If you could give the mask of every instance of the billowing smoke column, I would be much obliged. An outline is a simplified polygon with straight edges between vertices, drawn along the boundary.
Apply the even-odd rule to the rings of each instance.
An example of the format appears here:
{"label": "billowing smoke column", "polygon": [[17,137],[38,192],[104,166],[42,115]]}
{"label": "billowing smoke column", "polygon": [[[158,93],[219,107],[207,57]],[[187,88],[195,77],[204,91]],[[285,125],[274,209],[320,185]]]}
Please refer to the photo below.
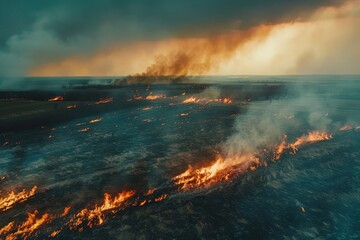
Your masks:
{"label": "billowing smoke column", "polygon": [[251,37],[255,35],[259,36],[265,33],[271,29],[263,26],[246,31],[240,32],[236,32],[232,34],[221,35],[207,39],[194,39],[178,40],[174,42],[173,50],[165,54],[161,54],[156,56],[153,63],[147,67],[144,72],[133,75],[121,80],[116,81],[114,84],[133,83],[172,82],[177,81],[189,76],[206,74],[211,70],[217,69],[221,63],[225,62],[230,59],[236,51],[237,48]]}

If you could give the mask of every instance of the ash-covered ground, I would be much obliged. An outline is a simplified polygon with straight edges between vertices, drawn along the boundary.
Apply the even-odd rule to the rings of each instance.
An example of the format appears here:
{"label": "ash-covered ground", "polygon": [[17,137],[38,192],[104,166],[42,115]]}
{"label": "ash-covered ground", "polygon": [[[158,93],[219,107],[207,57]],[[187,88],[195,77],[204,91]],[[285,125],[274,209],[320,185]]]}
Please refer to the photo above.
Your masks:
{"label": "ash-covered ground", "polygon": [[[83,79],[27,79],[26,87],[1,85],[0,99],[0,239],[263,239],[360,239],[360,76],[298,76],[274,77],[203,77],[170,84],[146,84],[113,86],[110,79],[99,79],[94,85]],[[201,183],[192,181],[188,187],[173,180],[188,169],[207,178]],[[328,134],[329,138],[296,144],[300,137],[315,131]],[[220,155],[225,166],[207,176],[202,167],[211,166]],[[286,138],[285,150],[276,156],[276,150]],[[244,159],[233,161],[246,153]]]}

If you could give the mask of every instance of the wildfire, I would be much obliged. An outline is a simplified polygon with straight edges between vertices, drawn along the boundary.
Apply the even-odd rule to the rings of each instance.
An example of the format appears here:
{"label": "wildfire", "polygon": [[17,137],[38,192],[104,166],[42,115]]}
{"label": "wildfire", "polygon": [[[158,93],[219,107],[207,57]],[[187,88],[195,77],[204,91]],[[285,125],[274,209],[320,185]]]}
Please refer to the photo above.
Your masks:
{"label": "wildfire", "polygon": [[188,113],[181,113],[180,116],[188,116],[190,114]]}
{"label": "wildfire", "polygon": [[253,156],[249,154],[244,154],[244,155],[231,158],[225,160],[220,156],[214,163],[209,166],[196,169],[194,169],[190,166],[186,171],[180,174],[173,178],[174,184],[179,185],[181,190],[187,190],[207,185],[216,182],[224,181],[229,179],[229,176],[246,169],[246,168],[251,166],[251,163],[257,162],[257,159]]}
{"label": "wildfire", "polygon": [[107,193],[104,194],[104,202],[100,205],[95,205],[93,209],[86,209],[88,208],[83,209],[72,218],[69,223],[71,229],[79,229],[79,231],[82,231],[82,226],[84,222],[87,222],[87,226],[91,228],[94,226],[103,224],[105,220],[105,213],[109,211],[121,208],[126,206],[126,201],[135,194],[135,191],[128,191],[120,193],[114,197]]}
{"label": "wildfire", "polygon": [[161,197],[155,198],[155,202],[158,202],[163,200],[168,197],[168,194],[162,194],[164,195],[159,196]]}
{"label": "wildfire", "polygon": [[275,160],[279,160],[282,154],[287,147],[288,149],[288,144],[287,146],[286,141],[287,135],[284,135],[282,142],[280,143],[275,151],[274,156],[275,154],[274,158]]}
{"label": "wildfire", "polygon": [[103,118],[97,118],[99,119],[94,119],[89,121],[89,123],[95,123],[99,122],[103,120]]}
{"label": "wildfire", "polygon": [[5,211],[11,208],[17,203],[26,201],[27,199],[35,194],[37,188],[36,184],[28,193],[24,188],[21,192],[17,193],[13,192],[15,191],[10,192],[8,196],[3,198],[0,198],[0,211]]}
{"label": "wildfire", "polygon": [[[38,218],[37,216],[39,211],[35,210],[34,213],[27,213],[28,217],[22,224],[17,227],[16,231],[6,236],[6,240],[10,240],[17,239],[21,236],[21,239],[26,239],[36,230],[42,226],[42,225],[51,221],[51,215],[46,213],[42,215],[42,216]],[[7,225],[9,229],[8,232],[9,232],[14,228],[12,223],[10,223]]]}
{"label": "wildfire", "polygon": [[[214,163],[208,166],[195,169],[190,166],[186,171],[176,176],[172,179],[175,185],[179,186],[179,190],[188,190],[200,187],[204,187],[214,183],[228,180],[230,177],[247,170],[254,171],[262,164],[266,165],[265,160],[271,160],[269,159],[263,159],[262,163],[259,158],[255,154],[246,153],[241,155],[228,157],[226,158],[218,157]],[[292,149],[294,154],[299,149],[297,148],[303,144],[332,139],[332,135],[319,131],[315,131],[304,135],[291,144],[287,144],[286,141],[287,136],[285,134],[282,141],[273,152],[274,152],[274,159],[278,161],[286,149]]]}
{"label": "wildfire", "polygon": [[165,96],[160,94],[161,95],[153,95],[151,92],[145,99],[150,101],[162,98],[166,97]]}
{"label": "wildfire", "polygon": [[88,128],[84,128],[78,131],[79,132],[86,132],[90,130],[90,128],[86,127]]}
{"label": "wildfire", "polygon": [[152,188],[154,189],[149,189],[145,194],[145,196],[148,196],[153,194],[157,189],[158,188]]}
{"label": "wildfire", "polygon": [[72,109],[77,107],[77,105],[70,105],[66,107],[68,109]]}
{"label": "wildfire", "polygon": [[12,230],[14,226],[14,221],[13,221],[11,222],[10,222],[6,225],[0,229],[0,236],[6,234]]}
{"label": "wildfire", "polygon": [[66,207],[65,207],[62,214],[59,216],[62,217],[66,216],[69,212],[71,208],[70,206]]}
{"label": "wildfire", "polygon": [[223,103],[225,104],[229,104],[233,103],[233,100],[231,98],[225,98],[221,99],[216,99],[212,101]]}
{"label": "wildfire", "polygon": [[293,150],[294,154],[298,149],[298,147],[304,144],[314,142],[333,139],[332,138],[332,135],[324,132],[318,131],[312,131],[314,132],[310,132],[306,135],[304,135],[296,140],[293,144],[290,144],[290,146]]}
{"label": "wildfire", "polygon": [[103,104],[108,103],[113,101],[113,98],[106,98],[105,99],[101,99],[98,101],[94,103],[96,104]]}
{"label": "wildfire", "polygon": [[193,96],[192,96],[190,97],[189,97],[182,101],[184,102],[181,102],[185,104],[192,103],[198,103],[202,100]]}
{"label": "wildfire", "polygon": [[54,101],[63,101],[64,99],[65,98],[61,96],[58,96],[48,99],[49,102]]}

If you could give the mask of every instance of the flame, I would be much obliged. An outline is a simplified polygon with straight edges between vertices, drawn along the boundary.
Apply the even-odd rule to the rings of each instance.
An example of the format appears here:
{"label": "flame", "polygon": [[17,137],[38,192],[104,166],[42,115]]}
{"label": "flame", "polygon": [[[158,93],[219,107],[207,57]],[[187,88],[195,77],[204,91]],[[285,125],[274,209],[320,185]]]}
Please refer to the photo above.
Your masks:
{"label": "flame", "polygon": [[155,197],[155,202],[158,202],[163,200],[168,197],[168,194],[162,194],[160,197],[156,198]]}
{"label": "flame", "polygon": [[199,187],[208,185],[212,183],[221,181],[228,180],[230,175],[240,171],[240,172],[251,166],[252,163],[259,162],[253,155],[249,154],[243,154],[243,155],[231,157],[224,160],[220,155],[214,163],[206,167],[202,167],[194,170],[191,166],[184,172],[174,177],[173,180],[174,184],[180,186],[180,190],[188,190]]}
{"label": "flame", "polygon": [[72,109],[77,107],[77,105],[70,105],[66,107],[68,109]]}
{"label": "flame", "polygon": [[274,156],[275,154],[274,158],[275,160],[279,160],[282,154],[287,147],[288,149],[288,144],[287,146],[286,141],[287,135],[284,135],[282,142],[280,143],[275,151]]}
{"label": "flame", "polygon": [[193,96],[192,96],[190,97],[189,97],[182,101],[184,102],[181,102],[185,104],[190,103],[199,103],[201,100],[200,99]]}
{"label": "flame", "polygon": [[352,126],[351,126],[347,124],[346,124],[340,128],[339,127],[339,131],[347,131],[352,129]]}
{"label": "flame", "polygon": [[293,144],[290,144],[290,146],[293,150],[294,154],[298,149],[298,147],[304,144],[314,142],[328,140],[332,139],[332,135],[325,132],[317,131],[312,131],[314,132],[310,132],[306,135],[304,135],[296,140]]}
{"label": "flame", "polygon": [[13,207],[13,205],[14,205],[19,202],[23,202],[27,200],[27,199],[35,194],[37,188],[36,184],[28,193],[24,188],[21,192],[17,193],[13,192],[15,191],[10,192],[8,196],[3,198],[0,198],[0,211],[5,211]]}
{"label": "flame", "polygon": [[190,114],[188,113],[181,113],[180,116],[188,116]]}
{"label": "flame", "polygon": [[82,226],[84,222],[87,222],[87,226],[91,228],[94,226],[103,224],[105,220],[105,214],[106,212],[124,207],[126,205],[126,201],[135,194],[135,191],[125,191],[112,198],[111,194],[105,193],[104,196],[104,202],[100,205],[96,205],[91,209],[86,209],[88,208],[83,209],[72,218],[69,223],[71,229],[77,229],[82,230]]}
{"label": "flame", "polygon": [[50,237],[54,237],[58,235],[61,231],[62,230],[56,230],[52,232],[49,236]]}
{"label": "flame", "polygon": [[66,207],[65,207],[62,214],[59,216],[62,217],[66,216],[69,212],[71,208],[70,206]]}
{"label": "flame", "polygon": [[158,188],[152,188],[154,189],[149,189],[145,194],[145,196],[148,196],[153,194],[157,189]]}
{"label": "flame", "polygon": [[150,101],[162,98],[165,98],[165,95],[160,95],[162,94],[157,95],[153,95],[151,92],[145,99]]}
{"label": "flame", "polygon": [[99,119],[94,119],[89,121],[89,123],[95,123],[99,122],[103,120],[103,118],[97,118]]}
{"label": "flame", "polygon": [[10,222],[6,225],[0,229],[0,236],[3,235],[7,234],[9,232],[13,229],[14,225],[14,221],[13,221],[11,222]]}
{"label": "flame", "polygon": [[216,99],[212,101],[223,103],[225,104],[229,104],[233,103],[233,100],[230,98],[224,97],[226,98],[220,99]]}
{"label": "flame", "polygon": [[88,128],[84,128],[78,131],[79,132],[86,132],[90,130],[90,128],[86,127]]}
{"label": "flame", "polygon": [[106,98],[105,99],[101,99],[98,101],[94,103],[96,104],[103,104],[108,103],[113,101],[113,98]]}
{"label": "flame", "polygon": [[65,98],[61,96],[58,96],[48,99],[49,103],[51,101],[63,101],[64,99]]}
{"label": "flame", "polygon": [[18,239],[18,237],[21,237],[21,239],[27,239],[33,232],[39,228],[44,224],[49,222],[50,221],[52,217],[51,215],[46,213],[44,214],[39,218],[37,218],[38,211],[36,210],[35,209],[34,213],[27,213],[28,217],[17,229],[15,232],[10,234],[6,236],[6,240]]}

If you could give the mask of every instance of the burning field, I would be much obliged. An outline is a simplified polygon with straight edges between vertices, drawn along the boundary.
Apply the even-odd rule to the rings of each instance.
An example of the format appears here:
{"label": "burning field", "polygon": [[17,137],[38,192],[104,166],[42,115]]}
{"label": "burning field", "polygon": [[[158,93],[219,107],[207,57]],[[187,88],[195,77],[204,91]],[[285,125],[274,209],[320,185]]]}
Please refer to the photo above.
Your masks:
{"label": "burning field", "polygon": [[[32,93],[28,92],[3,91],[0,104],[17,108],[2,108],[5,113],[0,119],[1,134],[0,142],[0,239],[252,239],[270,239],[359,238],[360,200],[359,196],[360,144],[360,84],[357,78],[346,76],[341,83],[330,77],[292,77],[212,78],[168,84],[140,84],[116,86],[85,86]],[[40,110],[26,110],[35,104]]]}

